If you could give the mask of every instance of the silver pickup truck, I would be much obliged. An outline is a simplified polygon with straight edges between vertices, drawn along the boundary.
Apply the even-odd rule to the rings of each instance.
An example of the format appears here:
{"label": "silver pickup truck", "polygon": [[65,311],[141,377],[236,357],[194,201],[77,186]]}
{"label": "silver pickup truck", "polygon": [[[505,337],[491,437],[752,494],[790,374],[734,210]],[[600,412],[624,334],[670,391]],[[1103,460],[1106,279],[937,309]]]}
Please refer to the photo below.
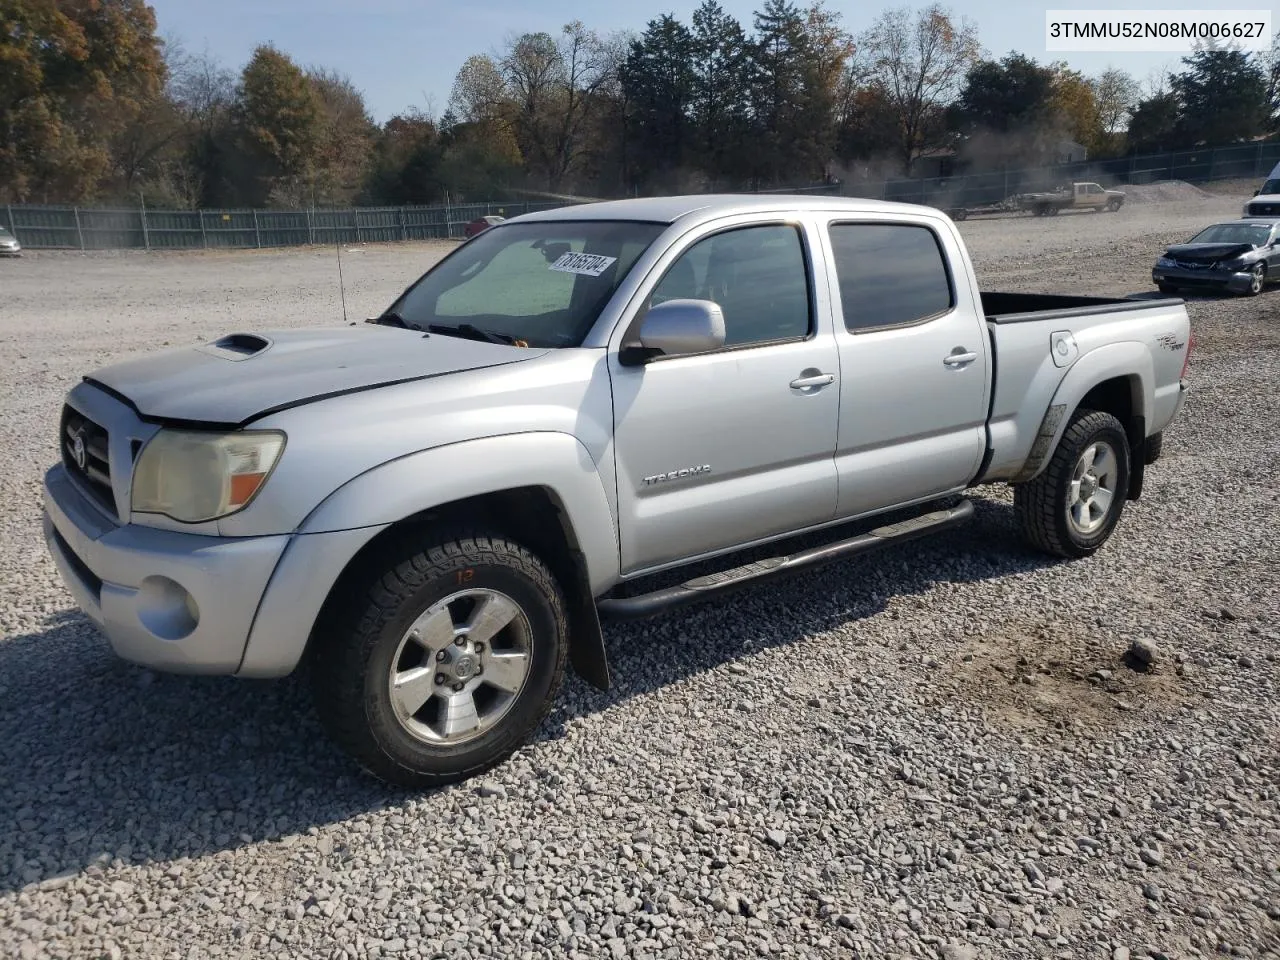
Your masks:
{"label": "silver pickup truck", "polygon": [[61,460],[44,478],[45,539],[69,591],[122,657],[164,671],[277,678],[306,663],[324,727],[366,769],[390,782],[421,787],[462,779],[502,761],[532,734],[555,698],[567,664],[599,688],[610,684],[600,620],[650,616],[798,570],[884,548],[965,522],[974,511],[964,492],[980,484],[1009,483],[1027,541],[1053,556],[1086,558],[1110,537],[1184,401],[1191,334],[1184,302],[982,292],[955,224],[933,208],[842,198],[699,196],[605,202],[516,217],[462,243],[411,285],[378,318],[337,328],[233,333],[208,344],[159,352],[94,371],[68,393],[60,421]]}

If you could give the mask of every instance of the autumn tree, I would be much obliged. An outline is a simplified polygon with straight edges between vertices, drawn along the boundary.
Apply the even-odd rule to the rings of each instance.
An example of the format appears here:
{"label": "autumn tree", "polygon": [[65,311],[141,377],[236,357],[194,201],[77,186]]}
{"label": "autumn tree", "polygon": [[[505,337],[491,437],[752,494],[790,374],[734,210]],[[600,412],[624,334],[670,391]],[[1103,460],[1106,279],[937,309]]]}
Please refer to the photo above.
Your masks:
{"label": "autumn tree", "polygon": [[1065,137],[1086,147],[1091,156],[1101,148],[1103,131],[1097,102],[1093,86],[1081,72],[1069,69],[1065,63],[1059,62],[1050,66],[1052,72],[1051,115],[1047,134]]}
{"label": "autumn tree", "polygon": [[313,197],[316,203],[336,205],[349,203],[360,191],[370,163],[377,128],[369,115],[361,92],[346,75],[320,68],[307,70],[307,77],[317,96],[321,110],[320,142],[317,150]]}
{"label": "autumn tree", "polygon": [[242,74],[235,111],[238,131],[246,152],[254,163],[250,181],[245,187],[251,200],[258,203],[270,200],[292,206],[302,205],[313,199],[312,191],[320,164],[325,122],[324,106],[315,87],[302,69],[285,54],[269,44],[256,48]]}
{"label": "autumn tree", "polygon": [[968,73],[981,54],[975,25],[967,21],[958,22],[946,9],[936,3],[914,13],[906,7],[887,11],[858,40],[863,77],[897,118],[896,150],[904,171],[910,172],[912,161],[923,150],[946,141],[945,110],[957,97]]}
{"label": "autumn tree", "polygon": [[3,0],[0,4],[0,144],[0,198],[11,201],[71,201],[87,199],[100,189],[118,189],[121,176],[135,177],[146,161],[137,149],[121,164],[121,155],[140,139],[128,135],[129,127],[153,107],[165,81],[165,69],[154,14],[142,0]]}
{"label": "autumn tree", "polygon": [[1136,80],[1124,70],[1117,68],[1109,68],[1090,81],[1097,110],[1099,131],[1099,142],[1096,149],[1105,154],[1114,154],[1119,152],[1132,112],[1140,97],[1140,87]]}

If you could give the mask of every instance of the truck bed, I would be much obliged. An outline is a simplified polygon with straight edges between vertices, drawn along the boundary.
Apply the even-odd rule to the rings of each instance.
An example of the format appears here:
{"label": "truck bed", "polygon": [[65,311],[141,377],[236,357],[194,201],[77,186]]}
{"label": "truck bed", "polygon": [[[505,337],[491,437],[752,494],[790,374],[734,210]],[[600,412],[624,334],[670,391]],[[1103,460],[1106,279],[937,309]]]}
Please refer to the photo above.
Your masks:
{"label": "truck bed", "polygon": [[1060,318],[1068,318],[1091,314],[1143,310],[1157,305],[1167,307],[1169,300],[1177,301],[1181,298],[1122,298],[1025,293],[1015,293],[980,291],[982,309],[987,320],[992,323],[1005,324]]}

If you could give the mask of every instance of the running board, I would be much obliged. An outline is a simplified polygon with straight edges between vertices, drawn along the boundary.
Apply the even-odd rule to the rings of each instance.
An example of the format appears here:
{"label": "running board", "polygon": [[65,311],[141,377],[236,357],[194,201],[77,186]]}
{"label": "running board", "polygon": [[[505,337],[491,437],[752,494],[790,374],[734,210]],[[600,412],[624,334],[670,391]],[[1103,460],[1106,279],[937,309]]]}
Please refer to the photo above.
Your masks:
{"label": "running board", "polygon": [[948,509],[932,512],[869,531],[850,538],[787,555],[763,559],[732,569],[692,579],[681,584],[632,597],[603,599],[596,602],[600,618],[613,621],[634,620],[653,616],[696,602],[777,577],[866,553],[955,527],[969,520],[975,514],[972,502],[967,499]]}

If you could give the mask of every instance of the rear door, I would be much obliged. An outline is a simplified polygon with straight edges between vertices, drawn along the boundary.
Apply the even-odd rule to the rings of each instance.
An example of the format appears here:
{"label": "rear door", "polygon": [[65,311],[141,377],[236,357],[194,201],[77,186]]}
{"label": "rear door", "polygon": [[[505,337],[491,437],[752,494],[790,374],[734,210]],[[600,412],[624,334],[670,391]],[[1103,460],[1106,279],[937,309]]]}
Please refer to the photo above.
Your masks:
{"label": "rear door", "polygon": [[[639,297],[640,309],[614,332],[609,358],[614,400],[621,567],[627,575],[831,521],[836,507],[835,451],[840,387],[825,275],[815,274],[813,224],[791,219],[739,221],[705,228],[686,238],[660,263]],[[656,358],[641,366],[621,366],[617,352],[649,305],[676,297],[714,300],[723,310],[728,341],[722,349],[696,355]]]}
{"label": "rear door", "polygon": [[826,226],[836,334],[842,383],[836,461],[839,484],[837,515],[843,518],[924,500],[964,488],[977,472],[985,447],[991,356],[986,326],[964,265],[968,262],[953,232],[940,229],[937,220],[909,216],[852,220],[830,219]]}

